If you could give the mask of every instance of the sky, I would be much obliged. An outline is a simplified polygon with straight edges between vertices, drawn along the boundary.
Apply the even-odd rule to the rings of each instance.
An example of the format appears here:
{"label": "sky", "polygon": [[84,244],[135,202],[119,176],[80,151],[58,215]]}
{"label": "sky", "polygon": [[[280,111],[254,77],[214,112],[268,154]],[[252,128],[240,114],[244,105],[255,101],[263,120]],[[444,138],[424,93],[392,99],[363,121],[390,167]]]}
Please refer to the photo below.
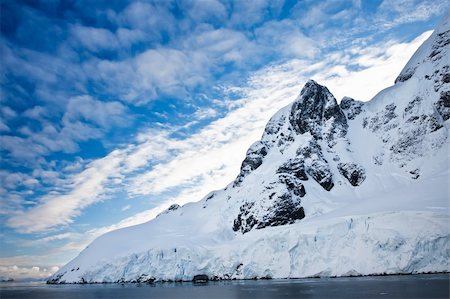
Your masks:
{"label": "sky", "polygon": [[107,231],[148,221],[173,203],[183,204],[201,199],[211,191],[223,188],[235,178],[248,147],[260,137],[267,122],[274,113],[294,100],[307,80],[311,78],[328,87],[339,102],[345,96],[367,102],[379,91],[393,84],[396,77],[413,53],[429,35],[449,8],[446,0],[352,1],[327,0],[323,1],[258,0],[228,1],[211,0],[101,1],[30,1],[2,0],[0,4],[0,84],[0,277],[44,279],[73,258],[94,239]]}

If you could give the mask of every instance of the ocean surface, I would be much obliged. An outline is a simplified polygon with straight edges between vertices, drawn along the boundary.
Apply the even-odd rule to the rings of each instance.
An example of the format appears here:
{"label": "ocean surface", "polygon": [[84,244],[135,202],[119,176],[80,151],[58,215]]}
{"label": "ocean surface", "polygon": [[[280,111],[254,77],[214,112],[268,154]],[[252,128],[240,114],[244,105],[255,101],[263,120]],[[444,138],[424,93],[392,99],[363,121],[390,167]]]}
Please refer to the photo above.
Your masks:
{"label": "ocean surface", "polygon": [[46,299],[59,298],[70,299],[74,298],[87,299],[95,298],[114,299],[157,298],[169,299],[184,298],[200,298],[217,299],[248,298],[252,299],[279,298],[285,299],[290,298],[449,298],[449,274],[429,274],[425,275],[413,275],[337,278],[292,279],[288,280],[257,280],[210,282],[202,284],[188,283],[123,284],[56,285],[48,285],[43,282],[29,283],[0,283],[0,299],[7,299],[11,298],[18,299]]}

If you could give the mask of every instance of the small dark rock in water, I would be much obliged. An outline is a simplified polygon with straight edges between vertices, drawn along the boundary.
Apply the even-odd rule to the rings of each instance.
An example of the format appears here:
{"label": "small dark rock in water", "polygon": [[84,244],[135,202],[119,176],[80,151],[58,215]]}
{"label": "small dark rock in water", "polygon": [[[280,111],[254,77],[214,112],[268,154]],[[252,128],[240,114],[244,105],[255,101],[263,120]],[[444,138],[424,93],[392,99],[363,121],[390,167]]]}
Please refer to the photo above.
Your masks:
{"label": "small dark rock in water", "polygon": [[10,278],[7,278],[0,280],[0,282],[14,282],[14,279]]}
{"label": "small dark rock in water", "polygon": [[156,279],[156,278],[148,276],[147,274],[143,274],[135,281],[138,283],[154,283]]}
{"label": "small dark rock in water", "polygon": [[192,281],[195,283],[205,283],[209,281],[209,277],[208,276],[203,274],[199,274],[194,276]]}

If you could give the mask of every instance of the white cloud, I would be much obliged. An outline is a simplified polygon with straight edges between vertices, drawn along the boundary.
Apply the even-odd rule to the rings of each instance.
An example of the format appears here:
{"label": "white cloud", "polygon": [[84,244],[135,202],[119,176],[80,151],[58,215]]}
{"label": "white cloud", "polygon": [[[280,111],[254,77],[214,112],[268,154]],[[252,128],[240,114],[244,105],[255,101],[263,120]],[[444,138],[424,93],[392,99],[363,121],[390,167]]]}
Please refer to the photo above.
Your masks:
{"label": "white cloud", "polygon": [[227,9],[220,1],[214,0],[198,0],[194,1],[182,1],[180,5],[185,5],[187,9],[185,10],[190,18],[197,22],[202,22],[210,20],[219,21],[224,20],[227,16]]}
{"label": "white cloud", "polygon": [[250,27],[263,21],[266,16],[271,13],[276,16],[280,11],[285,1],[275,0],[256,0],[250,1],[242,0],[238,0],[233,2],[233,10],[229,21],[233,26],[244,27]]}
{"label": "white cloud", "polygon": [[145,40],[145,33],[141,30],[135,29],[137,30],[132,30],[125,28],[118,28],[116,32],[116,36],[121,46],[126,47],[133,44],[143,40]]}
{"label": "white cloud", "polygon": [[41,245],[46,244],[53,241],[59,240],[63,240],[71,238],[77,234],[67,232],[65,233],[58,234],[54,235],[51,235],[47,237],[41,238],[34,240],[25,240],[21,242],[20,242],[23,246],[32,247]]}
{"label": "white cloud", "polygon": [[319,52],[316,41],[304,35],[293,20],[284,20],[282,21],[273,21],[265,23],[264,25],[256,30],[256,41],[262,46],[267,48],[266,51],[274,51],[282,57],[295,58],[299,59],[304,58],[312,59]]}
{"label": "white cloud", "polygon": [[203,25],[198,27],[196,31],[184,41],[182,47],[185,52],[190,53],[194,56],[203,56],[208,58],[203,62],[207,63],[211,69],[223,63],[235,62],[233,63],[249,62],[244,59],[253,59],[251,56],[257,49],[253,43],[241,32],[224,28],[215,29],[208,25]]}
{"label": "white cloud", "polygon": [[328,87],[339,101],[345,96],[349,96],[362,101],[367,101],[374,97],[378,92],[387,87],[394,84],[394,80],[403,68],[406,63],[420,45],[431,35],[431,30],[422,34],[412,41],[408,43],[391,43],[386,49],[381,45],[370,47],[365,49],[357,48],[347,50],[356,54],[355,58],[348,61],[350,64],[362,66],[363,69],[355,71],[348,70],[348,64],[340,64],[339,62],[331,68],[327,68],[313,77]]}
{"label": "white cloud", "polygon": [[0,132],[9,132],[10,130],[9,126],[0,119]]}
{"label": "white cloud", "polygon": [[85,95],[70,98],[67,105],[66,111],[61,122],[68,127],[73,123],[80,121],[86,122],[97,125],[102,128],[106,129],[113,125],[117,126],[121,126],[129,120],[127,116],[127,108],[119,102],[114,101],[106,102],[100,101],[95,99],[90,96]]}
{"label": "white cloud", "polygon": [[206,108],[201,108],[197,110],[194,114],[194,118],[197,120],[199,120],[211,118],[218,116],[218,111],[212,108],[208,107]]}
{"label": "white cloud", "polygon": [[1,111],[2,116],[6,118],[13,118],[17,116],[17,113],[9,107],[5,106],[3,107],[2,107],[0,111]]}
{"label": "white cloud", "polygon": [[384,0],[379,6],[377,18],[375,21],[376,25],[389,29],[402,24],[428,20],[432,16],[441,14],[450,8],[447,1],[439,0],[427,0],[423,1],[411,0],[402,0],[394,1]]}
{"label": "white cloud", "polygon": [[95,52],[103,50],[109,50],[117,48],[119,44],[115,34],[108,30],[103,28],[85,27],[86,26],[76,25],[72,26],[71,31],[72,34],[75,38],[75,43],[80,43],[84,47],[90,51]]}
{"label": "white cloud", "polygon": [[54,264],[43,264],[44,256],[39,256],[19,255],[12,257],[0,257],[0,279],[13,278],[11,279],[18,280],[30,279],[35,280],[42,280],[46,279],[54,273],[59,270],[59,266]]}
{"label": "white cloud", "polygon": [[27,267],[22,267],[14,265],[12,266],[4,266],[0,265],[0,279],[9,279],[11,278],[17,281],[24,280],[44,280],[51,276],[54,273],[60,269],[56,266],[46,267],[39,267],[35,266]]}
{"label": "white cloud", "polygon": [[160,29],[170,30],[176,22],[172,14],[170,13],[168,8],[171,4],[168,2],[160,2],[156,5],[149,3],[138,1],[136,1],[127,6],[119,15],[114,17],[117,22],[125,27],[131,26],[133,28],[137,28],[145,30],[148,35],[154,35],[159,36]]}
{"label": "white cloud", "polygon": [[147,103],[162,95],[169,95],[177,98],[181,98],[186,95],[186,88],[194,86],[203,82],[208,75],[205,58],[201,55],[192,55],[179,50],[168,48],[149,49],[132,58],[119,61],[99,60],[93,60],[85,64],[84,68],[105,92],[114,94],[123,101],[138,105],[142,105]]}
{"label": "white cloud", "polygon": [[129,125],[131,121],[128,115],[128,111],[124,105],[116,101],[112,101],[106,102],[97,100],[90,96],[84,95],[85,96],[70,97],[67,101],[67,107],[59,123],[52,122],[42,117],[46,110],[44,108],[37,106],[24,112],[25,116],[39,120],[41,125],[33,129],[29,126],[23,126],[17,129],[23,136],[14,136],[4,135],[0,136],[0,147],[8,152],[8,156],[19,159],[21,161],[26,160],[36,164],[38,157],[44,157],[50,153],[57,152],[74,153],[79,149],[78,142],[102,137],[112,126],[117,127],[125,127]]}
{"label": "white cloud", "polygon": [[53,195],[49,194],[45,196],[39,201],[38,205],[27,210],[16,212],[12,217],[7,220],[7,225],[22,232],[28,232],[44,231],[54,226],[67,224],[72,222],[74,217],[78,215],[82,209],[102,199],[102,197],[107,192],[110,179],[116,177],[117,169],[120,169],[121,158],[120,151],[114,151],[107,156],[94,161],[82,172],[73,176],[68,183],[70,186],[63,186],[70,189],[67,193]]}

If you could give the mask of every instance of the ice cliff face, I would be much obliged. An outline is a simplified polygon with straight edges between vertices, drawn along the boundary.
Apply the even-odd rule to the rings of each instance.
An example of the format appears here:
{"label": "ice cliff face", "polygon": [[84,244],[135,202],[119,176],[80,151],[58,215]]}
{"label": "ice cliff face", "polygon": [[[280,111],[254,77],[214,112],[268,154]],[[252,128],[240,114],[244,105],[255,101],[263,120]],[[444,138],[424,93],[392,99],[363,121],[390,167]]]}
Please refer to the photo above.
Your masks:
{"label": "ice cliff face", "polygon": [[450,271],[449,181],[450,55],[450,21],[448,15],[433,34],[416,52],[396,80],[395,85],[382,91],[369,102],[364,103],[345,97],[339,104],[327,88],[312,80],[307,82],[294,102],[274,115],[267,124],[262,137],[249,148],[237,178],[223,190],[216,191],[197,203],[172,207],[148,223],[111,232],[98,238],[76,258],[61,269],[49,281],[53,283],[76,282],[102,282],[170,280],[191,280],[196,275],[204,274],[213,279],[268,277],[292,277]]}

